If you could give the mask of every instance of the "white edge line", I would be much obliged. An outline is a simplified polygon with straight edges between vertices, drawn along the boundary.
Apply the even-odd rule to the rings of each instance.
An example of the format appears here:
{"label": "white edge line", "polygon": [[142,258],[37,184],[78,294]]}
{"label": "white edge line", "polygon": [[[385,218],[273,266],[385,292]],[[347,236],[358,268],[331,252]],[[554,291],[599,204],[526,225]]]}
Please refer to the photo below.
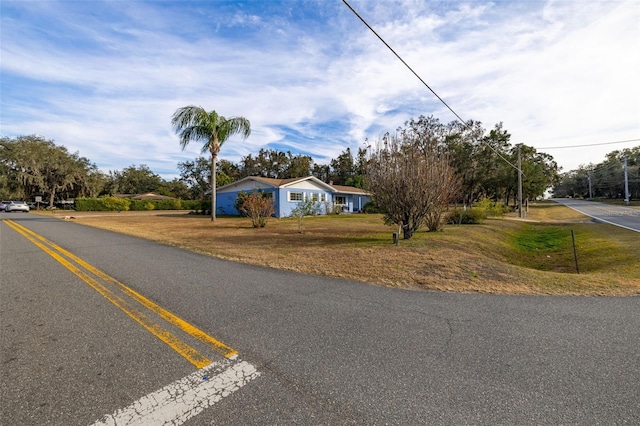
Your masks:
{"label": "white edge line", "polygon": [[193,373],[141,398],[130,405],[104,417],[92,424],[92,426],[151,425],[180,425],[201,412],[242,387],[250,381],[261,375],[254,366],[245,361],[221,362],[213,363]]}
{"label": "white edge line", "polygon": [[593,216],[569,205],[553,200],[557,203],[563,205],[591,218],[611,225],[621,227],[621,228],[636,232],[640,232],[640,230],[639,230],[622,225],[599,218],[600,217]]}

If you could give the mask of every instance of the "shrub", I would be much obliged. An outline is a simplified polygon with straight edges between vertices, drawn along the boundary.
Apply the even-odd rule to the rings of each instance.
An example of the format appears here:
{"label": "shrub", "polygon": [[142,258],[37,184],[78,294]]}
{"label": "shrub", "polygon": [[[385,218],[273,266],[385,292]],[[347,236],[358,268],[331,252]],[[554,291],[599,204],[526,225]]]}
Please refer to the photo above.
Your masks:
{"label": "shrub", "polygon": [[441,231],[447,218],[447,212],[441,209],[432,209],[429,213],[425,215],[424,222],[428,232],[432,232]]}
{"label": "shrub", "polygon": [[104,210],[111,211],[128,211],[130,206],[130,200],[125,198],[121,198],[110,196],[104,196],[99,198],[104,206]]}
{"label": "shrub", "polygon": [[379,207],[374,203],[370,201],[363,206],[363,213],[372,214],[377,214],[384,213],[384,210]]}
{"label": "shrub", "polygon": [[202,206],[202,200],[182,200],[181,203],[182,209],[189,210],[201,210]]}
{"label": "shrub", "polygon": [[156,207],[153,201],[149,200],[130,200],[130,204],[129,209],[133,211],[137,211],[152,210]]}
{"label": "shrub", "polygon": [[75,198],[75,207],[77,211],[99,211],[104,210],[104,207],[99,199],[95,198]]}
{"label": "shrub", "polygon": [[[321,204],[318,202],[311,199],[307,199],[298,203],[296,208],[292,209],[291,216],[296,218],[298,223],[298,232],[303,233],[302,220],[304,216],[314,216],[320,214]],[[325,204],[325,209],[327,208],[327,204]]]}
{"label": "shrub", "polygon": [[478,208],[469,208],[465,209],[461,208],[456,208],[449,212],[447,219],[447,224],[478,224],[487,218],[487,214],[485,210]]}
{"label": "shrub", "polygon": [[473,204],[475,205],[471,208],[457,208],[449,212],[447,218],[447,224],[478,224],[485,220],[488,217],[502,217],[505,213],[509,212],[509,207],[503,204],[497,203],[489,198],[485,198]]}
{"label": "shrub", "polygon": [[[321,211],[321,205],[318,201],[314,201],[314,200],[310,198],[306,200],[299,202],[294,210],[298,212],[303,216],[312,216],[319,215]],[[292,213],[293,215],[293,210]]]}
{"label": "shrub", "polygon": [[239,212],[241,216],[248,216],[243,212],[242,207],[244,203],[248,198],[250,194],[251,193],[249,193],[245,191],[241,191],[236,195],[236,200],[234,204],[234,208]]}
{"label": "shrub", "polygon": [[241,204],[238,208],[242,215],[250,217],[254,228],[265,227],[266,225],[266,219],[275,213],[274,205],[272,199],[268,197],[262,192],[254,192],[249,194],[243,193],[238,194],[238,199],[240,199],[240,194],[243,194]]}
{"label": "shrub", "polygon": [[210,208],[211,204],[210,200],[182,200],[181,205],[182,209],[194,211],[197,214],[201,214],[205,215]]}
{"label": "shrub", "polygon": [[182,201],[179,199],[174,199],[172,200],[154,200],[152,201],[154,205],[154,209],[159,210],[180,210],[183,208],[182,205]]}
{"label": "shrub", "polygon": [[78,211],[128,211],[130,206],[130,200],[126,199],[109,196],[104,196],[97,198],[79,198],[75,199],[75,209]]}
{"label": "shrub", "polygon": [[478,202],[473,206],[473,210],[477,208],[485,211],[486,215],[489,217],[501,217],[509,211],[509,207],[503,204],[499,204],[492,200],[488,198],[484,198]]}
{"label": "shrub", "polygon": [[[324,210],[324,211],[326,215],[334,214],[338,214],[342,213],[342,206],[333,203],[328,201],[323,202]],[[318,206],[318,213],[320,209],[320,206]]]}
{"label": "shrub", "polygon": [[191,208],[195,210],[202,209],[203,201],[199,200],[187,201],[183,201],[179,199],[171,200],[134,200],[126,198],[121,198],[109,196],[103,196],[99,198],[75,198],[75,209],[78,211],[124,211],[131,210],[135,211],[154,210],[178,210]]}

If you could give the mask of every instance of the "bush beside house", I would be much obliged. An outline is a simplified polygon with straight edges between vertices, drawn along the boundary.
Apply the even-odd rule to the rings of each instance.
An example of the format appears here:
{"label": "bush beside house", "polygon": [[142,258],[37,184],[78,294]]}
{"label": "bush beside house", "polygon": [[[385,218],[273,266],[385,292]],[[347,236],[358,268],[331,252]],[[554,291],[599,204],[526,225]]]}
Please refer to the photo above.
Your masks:
{"label": "bush beside house", "polygon": [[109,196],[104,196],[96,198],[75,198],[75,211],[127,211],[172,210],[191,210],[198,211],[203,209],[203,200],[158,199],[137,199]]}

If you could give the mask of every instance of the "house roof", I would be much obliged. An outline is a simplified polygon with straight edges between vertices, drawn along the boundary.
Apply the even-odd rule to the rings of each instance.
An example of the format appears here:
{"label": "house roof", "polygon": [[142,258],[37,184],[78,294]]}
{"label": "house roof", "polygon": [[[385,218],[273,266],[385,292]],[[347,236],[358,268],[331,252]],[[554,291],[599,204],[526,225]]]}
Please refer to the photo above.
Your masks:
{"label": "house roof", "polygon": [[175,198],[173,197],[166,196],[153,193],[148,193],[144,194],[138,194],[134,196],[130,197],[134,200],[175,200]]}
{"label": "house roof", "polygon": [[329,185],[331,186],[339,193],[345,193],[359,195],[365,195],[369,193],[363,189],[355,187],[339,185]]}
{"label": "house roof", "polygon": [[288,184],[303,180],[305,178],[297,178],[281,179],[269,178],[257,176],[251,176],[240,180],[248,179],[263,182],[275,187],[285,186]]}
{"label": "house roof", "polygon": [[135,200],[174,200],[177,198],[157,194],[150,192],[152,193],[140,194],[124,194],[116,193],[112,194],[113,197],[120,198],[127,198]]}

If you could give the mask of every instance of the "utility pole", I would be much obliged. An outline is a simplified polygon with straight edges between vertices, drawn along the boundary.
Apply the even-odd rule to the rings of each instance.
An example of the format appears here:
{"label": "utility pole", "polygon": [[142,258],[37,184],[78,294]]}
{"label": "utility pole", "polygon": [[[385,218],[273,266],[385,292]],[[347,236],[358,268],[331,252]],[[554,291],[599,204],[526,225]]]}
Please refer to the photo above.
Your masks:
{"label": "utility pole", "polygon": [[522,179],[521,156],[521,146],[522,145],[518,144],[517,157],[518,179],[518,214],[519,218],[523,218],[522,203],[523,196],[522,185]]}
{"label": "utility pole", "polygon": [[625,205],[629,206],[630,202],[630,197],[628,185],[628,173],[627,160],[627,156],[625,152],[624,157],[624,167],[623,165],[624,170],[625,200]]}
{"label": "utility pole", "polygon": [[593,199],[592,192],[592,182],[590,172],[588,172],[588,176],[589,194],[589,200],[591,200]]}
{"label": "utility pole", "polygon": [[518,217],[522,217],[522,160],[520,157],[520,144],[518,144]]}

